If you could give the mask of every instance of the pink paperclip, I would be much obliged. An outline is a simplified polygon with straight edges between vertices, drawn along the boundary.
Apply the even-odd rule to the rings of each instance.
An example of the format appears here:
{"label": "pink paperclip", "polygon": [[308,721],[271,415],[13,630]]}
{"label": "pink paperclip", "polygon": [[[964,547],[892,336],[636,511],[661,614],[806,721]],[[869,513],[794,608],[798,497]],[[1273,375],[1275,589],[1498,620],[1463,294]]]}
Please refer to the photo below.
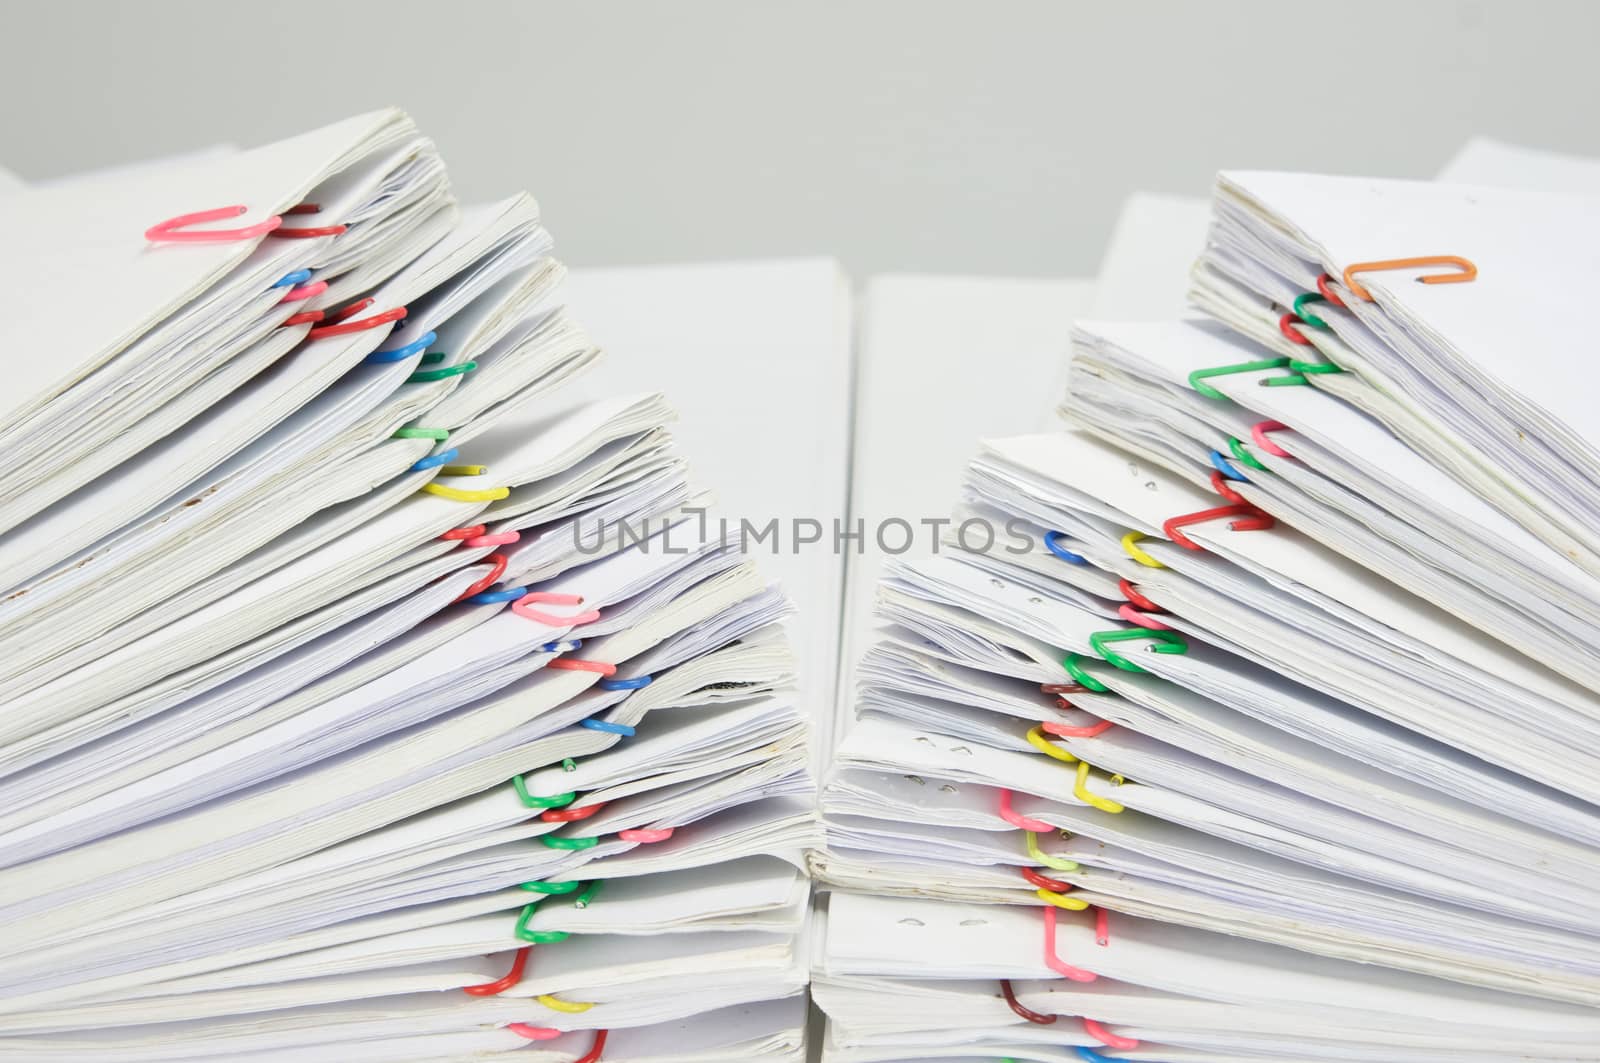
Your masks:
{"label": "pink paperclip", "polygon": [[304,300],[323,293],[327,290],[328,284],[323,280],[317,280],[310,283],[292,288],[279,300],[280,304]]}
{"label": "pink paperclip", "polygon": [[1096,981],[1098,977],[1095,973],[1071,966],[1060,959],[1057,950],[1057,917],[1058,909],[1053,905],[1047,905],[1043,907],[1045,927],[1044,956],[1046,964],[1052,970],[1066,978],[1083,983]]}
{"label": "pink paperclip", "polygon": [[1287,425],[1274,420],[1263,420],[1255,424],[1251,430],[1252,439],[1261,447],[1269,453],[1282,458],[1290,458],[1291,455],[1269,439],[1267,433],[1274,431],[1289,429]]}
{"label": "pink paperclip", "polygon": [[664,828],[662,829],[636,829],[624,830],[618,833],[618,838],[622,840],[644,844],[663,841],[671,837],[674,832],[674,828]]}
{"label": "pink paperclip", "polygon": [[1049,833],[1055,830],[1053,826],[1038,820],[1022,816],[1012,808],[1012,791],[1002,788],[999,792],[999,807],[998,812],[1002,819],[1017,828],[1037,833]]}
{"label": "pink paperclip", "polygon": [[1124,619],[1136,625],[1154,630],[1172,630],[1170,626],[1155,620],[1145,613],[1138,611],[1131,605],[1126,603],[1118,607],[1118,615]]}
{"label": "pink paperclip", "polygon": [[1138,1049],[1140,1040],[1120,1036],[1112,1033],[1095,1020],[1084,1018],[1083,1025],[1086,1032],[1106,1046],[1117,1049],[1128,1050]]}
{"label": "pink paperclip", "polygon": [[529,1040],[539,1041],[552,1040],[562,1036],[563,1031],[551,1028],[532,1026],[521,1022],[509,1024],[504,1028]]}
{"label": "pink paperclip", "polygon": [[578,605],[583,603],[582,596],[549,592],[529,592],[514,603],[512,607],[513,612],[524,618],[553,627],[569,627],[592,623],[600,618],[600,610],[592,610],[569,617],[560,617],[532,608],[534,604]]}
{"label": "pink paperclip", "polygon": [[185,230],[187,226],[241,216],[249,212],[246,206],[238,205],[179,215],[150,227],[144,234],[147,240],[153,242],[229,242],[245,240],[265,235],[282,225],[282,217],[274,214],[261,222],[235,229]]}
{"label": "pink paperclip", "polygon": [[1110,720],[1098,720],[1093,725],[1081,726],[1069,725],[1051,721],[1041,723],[1041,729],[1046,733],[1060,737],[1093,738],[1103,733],[1115,726]]}
{"label": "pink paperclip", "polygon": [[504,531],[474,537],[465,541],[464,546],[471,548],[492,547],[517,543],[520,539],[520,531]]}

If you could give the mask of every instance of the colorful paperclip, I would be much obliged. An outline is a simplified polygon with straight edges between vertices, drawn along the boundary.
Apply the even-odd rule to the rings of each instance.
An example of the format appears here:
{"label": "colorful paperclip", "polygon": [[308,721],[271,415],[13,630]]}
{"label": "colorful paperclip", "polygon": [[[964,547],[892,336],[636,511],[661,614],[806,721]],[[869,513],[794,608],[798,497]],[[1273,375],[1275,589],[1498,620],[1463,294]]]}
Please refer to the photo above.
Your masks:
{"label": "colorful paperclip", "polygon": [[1430,284],[1463,283],[1475,280],[1478,272],[1474,263],[1463,257],[1452,255],[1434,255],[1371,261],[1352,264],[1343,270],[1342,276],[1345,286],[1353,296],[1362,301],[1372,301],[1372,297],[1366,288],[1353,278],[1358,273],[1445,265],[1457,267],[1458,272],[1429,274],[1415,278],[1419,283]]}

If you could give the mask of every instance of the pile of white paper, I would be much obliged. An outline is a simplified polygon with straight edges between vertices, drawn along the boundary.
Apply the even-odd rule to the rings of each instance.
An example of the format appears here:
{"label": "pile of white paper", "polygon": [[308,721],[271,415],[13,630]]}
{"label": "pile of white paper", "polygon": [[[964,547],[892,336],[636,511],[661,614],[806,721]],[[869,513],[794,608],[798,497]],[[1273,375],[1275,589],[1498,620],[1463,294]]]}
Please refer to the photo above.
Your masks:
{"label": "pile of white paper", "polygon": [[1221,178],[1193,297],[1215,320],[1078,326],[1061,432],[989,441],[969,468],[958,513],[938,557],[891,564],[878,593],[879,640],[859,665],[858,716],[822,792],[828,842],[813,863],[830,890],[813,990],[830,1023],[824,1059],[836,1063],[942,1060],[1397,1061],[1600,1060],[1600,439],[1592,425],[1597,391],[1581,368],[1583,289],[1600,271],[1585,234],[1598,215],[1586,199],[1528,191],[1284,174],[1228,173]]}
{"label": "pile of white paper", "polygon": [[793,1061],[802,1057],[808,908],[802,853],[815,842],[806,722],[793,697],[782,595],[692,516],[705,502],[674,450],[664,400],[650,393],[573,403],[559,389],[600,355],[563,307],[561,267],[530,197],[458,209],[437,152],[400,112],[369,114],[257,150],[216,152],[0,198],[6,307],[0,333],[13,356],[0,430],[10,460],[0,496],[0,1057],[22,1060],[456,1060],[509,1050],[543,1061]]}

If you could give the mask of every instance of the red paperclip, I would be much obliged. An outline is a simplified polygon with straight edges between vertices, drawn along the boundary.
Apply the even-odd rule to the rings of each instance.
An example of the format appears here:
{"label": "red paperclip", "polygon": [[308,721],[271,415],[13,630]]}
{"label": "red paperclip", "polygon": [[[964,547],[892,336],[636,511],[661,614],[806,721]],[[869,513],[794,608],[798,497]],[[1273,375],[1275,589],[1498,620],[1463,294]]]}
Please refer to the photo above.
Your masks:
{"label": "red paperclip", "polygon": [[510,971],[503,977],[493,982],[463,987],[465,993],[476,996],[494,996],[506,991],[520,983],[526,964],[531,946],[525,946],[517,950]]}
{"label": "red paperclip", "polygon": [[1054,1015],[1046,1016],[1027,1008],[1018,1001],[1014,993],[1011,983],[1008,979],[1001,979],[1000,983],[1004,999],[1013,1012],[1028,1022],[1043,1025],[1050,1025],[1055,1023],[1058,1017]]}
{"label": "red paperclip", "polygon": [[1095,908],[1096,927],[1095,934],[1097,944],[1102,947],[1108,947],[1109,940],[1108,914],[1104,908]]}
{"label": "red paperclip", "polygon": [[179,215],[150,227],[144,234],[147,240],[153,242],[230,242],[251,239],[267,234],[282,225],[282,217],[274,214],[261,222],[235,229],[185,230],[186,226],[242,216],[248,212],[247,206],[238,205]]}
{"label": "red paperclip", "polygon": [[1019,814],[1012,808],[1012,790],[1001,788],[999,792],[999,804],[998,813],[1003,820],[1016,828],[1037,833],[1050,833],[1056,829],[1051,825]]}
{"label": "red paperclip", "polygon": [[1076,726],[1063,724],[1052,721],[1040,723],[1041,729],[1047,733],[1061,737],[1092,738],[1104,733],[1115,726],[1111,721],[1103,720],[1098,720],[1095,724],[1086,726]]}
{"label": "red paperclip", "polygon": [[1118,614],[1121,618],[1139,626],[1154,630],[1173,630],[1170,626],[1160,622],[1146,614],[1137,610],[1130,604],[1124,604],[1118,607]]}
{"label": "red paperclip", "polygon": [[608,1036],[608,1030],[596,1030],[589,1052],[573,1063],[600,1063]]}
{"label": "red paperclip", "polygon": [[625,841],[634,842],[642,844],[654,843],[666,840],[672,837],[675,828],[663,828],[659,829],[636,829],[624,830],[618,833],[618,838]]}
{"label": "red paperclip", "polygon": [[1229,523],[1230,531],[1268,530],[1276,524],[1274,518],[1248,505],[1231,505],[1175,516],[1163,522],[1163,529],[1169,539],[1190,550],[1204,550],[1202,546],[1185,535],[1180,529],[1197,524],[1228,517],[1240,518]]}
{"label": "red paperclip", "polygon": [[1232,503],[1239,505],[1250,505],[1248,501],[1234,489],[1228,486],[1228,481],[1219,471],[1213,470],[1210,475],[1212,488],[1220,495]]}
{"label": "red paperclip", "polygon": [[546,822],[573,822],[585,819],[597,813],[607,804],[603,802],[586,806],[547,810],[541,814],[540,819]]}
{"label": "red paperclip", "polygon": [[322,321],[325,315],[323,310],[312,310],[298,313],[286,319],[279,327],[286,327],[304,324],[312,324]]}
{"label": "red paperclip", "polygon": [[323,280],[317,280],[308,284],[295,287],[290,289],[279,302],[280,304],[304,300],[323,293],[327,290],[328,284]]}
{"label": "red paperclip", "polygon": [[1066,978],[1082,983],[1095,982],[1098,977],[1095,973],[1071,966],[1060,959],[1057,949],[1057,919],[1058,909],[1053,905],[1043,905],[1045,930],[1044,939],[1044,956],[1047,967]]}
{"label": "red paperclip", "polygon": [[468,540],[484,534],[487,530],[486,526],[481,524],[462,528],[451,529],[441,534],[439,538],[443,540]]}
{"label": "red paperclip", "polygon": [[526,1039],[536,1041],[553,1040],[562,1036],[563,1031],[545,1027],[536,1027],[523,1023],[510,1023],[504,1028]]}
{"label": "red paperclip", "polygon": [[1138,1040],[1117,1035],[1112,1033],[1095,1020],[1084,1018],[1083,1025],[1086,1033],[1098,1040],[1103,1044],[1115,1049],[1130,1050],[1137,1049],[1140,1044]]}
{"label": "red paperclip", "polygon": [[1049,890],[1059,893],[1064,893],[1069,891],[1073,888],[1071,883],[1050,878],[1030,867],[1018,867],[1023,878],[1036,888]]}
{"label": "red paperclip", "polygon": [[[278,238],[310,238],[340,235],[347,231],[347,225],[339,224],[330,226],[302,228],[278,228],[271,234]],[[320,204],[303,203],[284,211],[285,215],[303,215],[320,213]]]}
{"label": "red paperclip", "polygon": [[1129,602],[1141,609],[1152,612],[1158,612],[1163,611],[1161,607],[1150,600],[1135,588],[1128,579],[1122,577],[1119,581],[1119,590]]}
{"label": "red paperclip", "polygon": [[486,590],[496,582],[504,572],[508,564],[508,558],[502,554],[489,554],[486,559],[491,565],[490,572],[467,588],[455,601],[462,601]]}
{"label": "red paperclip", "polygon": [[1316,287],[1319,293],[1332,305],[1342,308],[1346,305],[1341,298],[1329,286],[1332,278],[1326,273],[1321,273],[1316,280]]}
{"label": "red paperclip", "polygon": [[1263,420],[1255,424],[1251,430],[1252,439],[1260,446],[1269,453],[1282,458],[1289,458],[1292,456],[1268,438],[1267,433],[1282,430],[1287,430],[1289,426],[1274,420]]}
{"label": "red paperclip", "polygon": [[608,678],[617,672],[617,665],[592,660],[557,657],[547,663],[546,668],[559,670],[588,671]]}
{"label": "red paperclip", "polygon": [[[356,320],[344,320],[353,312],[347,308],[331,318],[336,323],[319,325],[308,332],[306,338],[313,340],[356,333],[404,319],[408,312],[407,307],[398,307],[369,317]],[[356,305],[359,309],[371,304],[372,300],[368,299]]]}
{"label": "red paperclip", "polygon": [[1313,343],[1292,326],[1300,320],[1292,313],[1285,313],[1279,317],[1278,325],[1281,333],[1296,344],[1310,347]]}

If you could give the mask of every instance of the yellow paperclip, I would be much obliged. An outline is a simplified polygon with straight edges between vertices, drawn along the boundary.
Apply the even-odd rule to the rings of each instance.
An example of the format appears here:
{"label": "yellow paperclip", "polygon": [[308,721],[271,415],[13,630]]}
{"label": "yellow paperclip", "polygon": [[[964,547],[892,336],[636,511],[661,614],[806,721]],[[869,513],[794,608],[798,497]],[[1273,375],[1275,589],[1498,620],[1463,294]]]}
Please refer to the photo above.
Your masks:
{"label": "yellow paperclip", "polygon": [[1132,559],[1145,566],[1155,568],[1164,568],[1168,567],[1153,557],[1136,545],[1138,541],[1147,537],[1143,534],[1135,531],[1130,531],[1121,538],[1120,542],[1123,549]]}
{"label": "yellow paperclip", "polygon": [[1065,910],[1080,911],[1087,909],[1090,905],[1087,901],[1064,894],[1041,888],[1035,891],[1038,897],[1048,903]]}
{"label": "yellow paperclip", "polygon": [[468,502],[484,502],[500,500],[509,496],[510,491],[508,487],[499,487],[477,490],[466,490],[449,487],[435,483],[429,483],[422,486],[424,492],[457,501]]}
{"label": "yellow paperclip", "polygon": [[1030,858],[1042,865],[1058,871],[1076,871],[1081,867],[1077,862],[1066,858],[1056,857],[1045,854],[1038,846],[1036,832],[1025,831],[1027,853]]}
{"label": "yellow paperclip", "polygon": [[1120,813],[1124,811],[1124,805],[1089,792],[1086,785],[1090,768],[1089,762],[1079,760],[1073,791],[1074,796],[1091,806],[1109,813]]}
{"label": "yellow paperclip", "polygon": [[440,470],[440,475],[451,476],[469,476],[482,475],[488,471],[488,467],[484,465],[445,465]]}
{"label": "yellow paperclip", "polygon": [[1078,763],[1078,758],[1069,752],[1057,746],[1046,737],[1040,725],[1028,730],[1026,737],[1028,742],[1037,749],[1055,759],[1068,763]]}
{"label": "yellow paperclip", "polygon": [[575,1014],[586,1012],[595,1005],[591,1002],[582,1003],[565,1001],[552,995],[544,994],[536,997],[537,1001],[549,1009],[564,1013]]}

